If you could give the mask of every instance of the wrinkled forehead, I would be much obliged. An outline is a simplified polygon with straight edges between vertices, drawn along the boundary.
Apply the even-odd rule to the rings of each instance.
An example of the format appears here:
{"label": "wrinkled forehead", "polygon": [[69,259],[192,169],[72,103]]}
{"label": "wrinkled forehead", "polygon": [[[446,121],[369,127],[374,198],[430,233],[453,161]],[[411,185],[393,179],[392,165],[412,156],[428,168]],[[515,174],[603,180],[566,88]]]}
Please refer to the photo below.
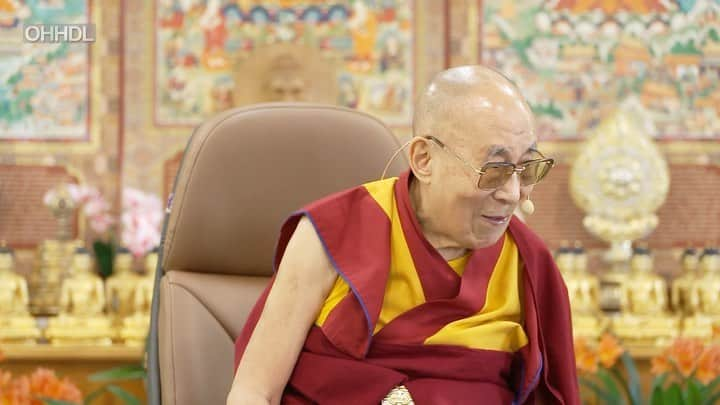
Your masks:
{"label": "wrinkled forehead", "polygon": [[525,107],[499,110],[494,108],[473,108],[472,105],[463,110],[457,110],[448,116],[448,120],[442,126],[446,142],[461,148],[473,156],[483,155],[484,157],[495,156],[510,159],[518,159],[531,149],[536,149],[537,140],[532,115]]}

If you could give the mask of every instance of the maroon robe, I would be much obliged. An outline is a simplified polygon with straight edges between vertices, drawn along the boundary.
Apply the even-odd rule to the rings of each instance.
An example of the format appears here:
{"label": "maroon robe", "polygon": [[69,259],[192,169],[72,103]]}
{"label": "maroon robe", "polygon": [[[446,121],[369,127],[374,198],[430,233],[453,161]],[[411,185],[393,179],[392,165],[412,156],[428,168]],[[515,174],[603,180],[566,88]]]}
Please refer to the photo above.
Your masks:
{"label": "maroon robe", "polygon": [[[281,403],[288,404],[378,404],[393,387],[403,384],[408,388],[416,404],[448,404],[495,403],[532,404],[538,396],[559,404],[580,404],[575,365],[569,304],[566,288],[549,251],[535,234],[515,217],[510,221],[509,230],[517,246],[522,265],[524,328],[530,342],[516,353],[443,345],[424,345],[424,341],[450,322],[477,314],[484,305],[488,282],[503,245],[503,237],[494,245],[473,252],[461,277],[452,271],[437,271],[449,265],[425,239],[410,204],[409,191],[410,173],[406,171],[395,184],[394,191],[403,230],[424,291],[426,302],[398,316],[373,335],[373,331],[381,309],[390,265],[390,223],[386,214],[363,186],[335,194],[310,204],[290,217],[282,228],[275,259],[276,270],[287,244],[301,218],[306,215],[314,226],[335,269],[348,285],[351,291],[332,311],[321,327],[314,325],[310,331],[285,390]],[[249,316],[244,329],[236,342],[235,365],[239,362],[263,308],[271,286],[267,287]]]}

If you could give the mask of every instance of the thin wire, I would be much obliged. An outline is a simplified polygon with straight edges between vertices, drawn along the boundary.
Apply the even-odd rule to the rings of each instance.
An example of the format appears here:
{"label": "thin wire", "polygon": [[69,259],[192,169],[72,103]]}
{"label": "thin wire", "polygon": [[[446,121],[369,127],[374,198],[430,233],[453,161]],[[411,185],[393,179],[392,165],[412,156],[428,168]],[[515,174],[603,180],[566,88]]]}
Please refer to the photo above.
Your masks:
{"label": "thin wire", "polygon": [[409,140],[394,152],[390,159],[385,166],[380,180],[384,180],[386,175],[387,171],[392,163],[396,158],[400,152],[404,150],[404,148],[412,142],[414,138]]}

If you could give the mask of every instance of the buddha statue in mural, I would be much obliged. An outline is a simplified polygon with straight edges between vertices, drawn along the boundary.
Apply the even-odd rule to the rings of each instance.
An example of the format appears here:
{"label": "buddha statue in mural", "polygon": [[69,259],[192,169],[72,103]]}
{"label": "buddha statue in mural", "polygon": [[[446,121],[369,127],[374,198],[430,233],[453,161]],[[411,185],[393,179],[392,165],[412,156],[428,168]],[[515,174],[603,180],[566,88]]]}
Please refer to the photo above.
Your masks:
{"label": "buddha statue in mural", "polygon": [[122,247],[117,250],[114,258],[113,273],[106,281],[105,286],[105,295],[107,302],[107,311],[113,322],[117,328],[121,325],[123,318],[131,314],[133,306],[133,296],[141,277],[133,271],[133,256],[127,248]]}
{"label": "buddha statue in mural", "polygon": [[671,292],[671,300],[672,306],[675,312],[686,316],[692,315],[692,311],[689,300],[690,289],[696,281],[698,277],[698,256],[695,249],[689,248],[684,250],[681,259],[682,275],[674,280],[673,280]]}
{"label": "buddha statue in mural", "polygon": [[55,318],[51,318],[48,327],[45,331],[45,337],[54,345],[107,345],[111,344],[112,331],[110,319],[104,315],[105,298],[102,279],[93,272],[92,256],[85,248],[78,248],[73,256],[71,274],[63,280],[60,291],[60,314]]}
{"label": "buddha statue in mural", "polygon": [[158,250],[156,249],[146,255],[145,260],[145,273],[139,279],[133,294],[132,307],[132,313],[123,319],[120,335],[121,340],[128,346],[143,346],[149,329],[155,275],[158,259]]}
{"label": "buddha statue in mural", "polygon": [[683,325],[683,336],[702,338],[707,340],[717,336],[720,329],[720,251],[716,248],[706,248],[699,258],[699,275],[691,285],[689,291],[689,305],[692,315],[685,319]]}
{"label": "buddha statue in mural", "polygon": [[237,62],[234,79],[235,89],[232,98],[236,107],[260,102],[291,101],[300,101],[336,104],[338,100],[338,81],[337,77],[338,58],[329,54],[325,54],[317,48],[287,43],[276,43],[258,48],[245,59]]}
{"label": "buddha statue in mural", "polygon": [[3,244],[0,248],[0,343],[33,343],[40,335],[34,318],[29,314],[28,307],[29,302],[27,282],[24,278],[14,272],[14,258],[12,250]]}
{"label": "buddha statue in mural", "polygon": [[608,321],[600,309],[599,294],[599,279],[588,272],[587,255],[583,247],[579,244],[570,250],[571,264],[568,271],[563,274],[568,291],[571,307],[573,323],[573,332],[576,337],[596,338],[608,327]]}
{"label": "buddha statue in mural", "polygon": [[664,279],[653,272],[653,258],[648,248],[635,248],[631,260],[631,272],[629,276],[621,286],[620,302],[621,306],[621,315],[613,320],[612,327],[615,333],[626,341],[639,344],[664,344],[676,337],[679,332],[680,321],[679,317],[672,314],[668,311],[667,285]]}

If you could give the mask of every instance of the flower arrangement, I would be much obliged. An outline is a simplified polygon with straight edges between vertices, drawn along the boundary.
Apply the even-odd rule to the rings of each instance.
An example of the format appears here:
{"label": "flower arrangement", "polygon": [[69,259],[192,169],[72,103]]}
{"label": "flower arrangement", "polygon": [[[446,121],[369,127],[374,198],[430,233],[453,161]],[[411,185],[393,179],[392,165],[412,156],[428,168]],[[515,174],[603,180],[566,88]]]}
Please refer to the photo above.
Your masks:
{"label": "flower arrangement", "polygon": [[[576,363],[579,373],[579,383],[588,388],[597,395],[599,399],[605,403],[616,405],[628,401],[631,405],[643,405],[642,396],[639,386],[639,376],[633,360],[614,336],[606,333],[601,338],[596,348],[586,340],[581,338],[575,340],[575,349]],[[630,378],[631,384],[624,378],[618,359],[622,360],[622,364]]]}
{"label": "flower arrangement", "polygon": [[[103,371],[88,376],[89,381],[106,383],[83,398],[83,394],[76,385],[66,377],[61,380],[56,375],[54,371],[44,368],[39,368],[29,375],[22,375],[14,378],[11,373],[0,370],[0,405],[92,405],[103,393],[108,392],[113,395],[126,405],[141,405],[139,398],[112,382],[142,379],[146,378],[146,371],[143,365],[126,365]],[[4,361],[4,355],[0,350],[0,362]]]}
{"label": "flower arrangement", "polygon": [[[157,196],[132,188],[123,189],[122,210],[119,220],[113,215],[111,206],[99,190],[90,186],[67,183],[59,186],[66,189],[74,206],[81,210],[87,219],[89,226],[95,234],[93,249],[98,262],[101,275],[107,278],[112,272],[112,262],[114,254],[115,236],[116,227],[121,225],[120,242],[130,250],[133,255],[139,258],[154,248],[160,242],[160,231],[163,218],[162,203]],[[58,187],[50,190],[44,195],[44,202],[46,206],[51,206],[53,201],[57,200]]]}
{"label": "flower arrangement", "polygon": [[650,404],[676,404],[709,405],[720,401],[720,345],[705,345],[702,341],[695,339],[678,339],[660,354],[653,358],[651,373],[655,376],[649,394],[644,397],[641,386],[639,374],[632,358],[615,337],[605,333],[595,347],[584,339],[575,339],[575,352],[580,384],[595,394],[602,403],[642,405],[645,397],[650,399]]}
{"label": "flower arrangement", "polygon": [[653,385],[652,398],[660,397],[667,398],[684,399],[685,403],[698,404],[713,404],[720,401],[720,344],[706,345],[699,339],[678,339],[659,355],[653,358],[651,371],[656,377]]}
{"label": "flower arrangement", "polygon": [[65,404],[83,404],[82,392],[67,378],[59,379],[51,369],[39,368],[31,374],[14,377],[10,373],[0,370],[0,405],[41,405],[56,401],[61,401]]}

